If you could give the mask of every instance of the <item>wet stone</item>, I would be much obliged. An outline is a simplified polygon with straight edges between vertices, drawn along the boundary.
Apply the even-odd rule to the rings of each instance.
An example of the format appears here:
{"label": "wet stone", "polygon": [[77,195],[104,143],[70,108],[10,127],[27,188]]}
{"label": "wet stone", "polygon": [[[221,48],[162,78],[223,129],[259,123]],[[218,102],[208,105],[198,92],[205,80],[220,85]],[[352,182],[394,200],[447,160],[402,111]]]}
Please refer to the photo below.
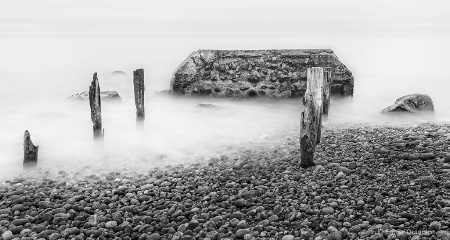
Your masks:
{"label": "wet stone", "polygon": [[105,223],[105,227],[109,229],[113,229],[118,225],[116,221],[109,221]]}
{"label": "wet stone", "polygon": [[18,205],[14,205],[11,209],[12,212],[13,210],[13,212],[17,211],[21,212],[25,210],[25,206],[22,204],[16,204]]}
{"label": "wet stone", "polygon": [[321,213],[325,215],[333,214],[334,213],[334,209],[331,207],[324,207],[326,208],[322,208]]}
{"label": "wet stone", "polygon": [[14,220],[10,223],[17,226],[19,225],[23,225],[29,222],[29,220],[27,219],[16,219]]}
{"label": "wet stone", "polygon": [[434,221],[430,223],[429,229],[435,231],[439,231],[441,227],[441,224],[439,222],[435,221]]}
{"label": "wet stone", "polygon": [[248,229],[240,229],[238,230],[237,230],[235,235],[236,235],[237,238],[243,238],[245,234],[249,234],[250,232],[250,230]]}

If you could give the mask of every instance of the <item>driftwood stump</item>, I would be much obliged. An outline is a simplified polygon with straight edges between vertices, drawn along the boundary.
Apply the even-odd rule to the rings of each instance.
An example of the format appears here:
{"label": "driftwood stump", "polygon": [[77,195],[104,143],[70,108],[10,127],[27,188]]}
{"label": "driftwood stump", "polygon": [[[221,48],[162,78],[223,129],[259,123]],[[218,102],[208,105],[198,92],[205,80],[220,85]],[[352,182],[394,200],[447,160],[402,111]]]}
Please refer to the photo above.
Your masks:
{"label": "driftwood stump", "polygon": [[320,143],[322,118],[321,118],[323,99],[323,93],[324,73],[323,68],[319,67],[307,68],[307,89],[303,101],[305,108],[301,115],[300,130],[300,144],[301,160],[300,164],[303,168],[314,166],[314,155],[316,144]]}
{"label": "driftwood stump", "polygon": [[26,168],[30,168],[35,167],[37,166],[38,156],[38,152],[39,146],[35,146],[32,142],[30,136],[30,134],[27,129],[24,134],[24,154],[23,167]]}
{"label": "driftwood stump", "polygon": [[331,85],[332,81],[331,74],[331,68],[329,67],[325,67],[324,70],[324,76],[323,95],[323,113],[324,115],[328,115],[330,104]]}
{"label": "driftwood stump", "polygon": [[94,138],[103,138],[104,133],[104,129],[102,127],[101,107],[100,90],[99,82],[97,77],[97,73],[94,73],[93,78],[93,79],[89,88],[89,99],[91,111],[91,119],[93,123],[93,130]]}
{"label": "driftwood stump", "polygon": [[133,77],[134,89],[135,101],[136,109],[136,113],[137,121],[144,121],[145,117],[144,98],[144,93],[145,89],[144,82],[144,70],[142,69],[137,69],[133,71],[134,79]]}

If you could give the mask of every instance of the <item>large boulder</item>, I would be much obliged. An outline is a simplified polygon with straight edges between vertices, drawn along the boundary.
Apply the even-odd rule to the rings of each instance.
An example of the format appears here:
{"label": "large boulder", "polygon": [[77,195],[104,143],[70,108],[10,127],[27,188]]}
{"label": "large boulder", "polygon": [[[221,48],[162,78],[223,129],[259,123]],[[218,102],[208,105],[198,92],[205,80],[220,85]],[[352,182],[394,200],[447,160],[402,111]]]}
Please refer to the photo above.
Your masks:
{"label": "large boulder", "polygon": [[310,67],[331,67],[333,82],[331,88],[332,95],[353,96],[354,79],[351,72],[338,59],[331,49],[299,49],[297,50],[199,50],[192,53],[176,70],[171,81],[171,92],[186,95],[199,95],[219,97],[254,97],[258,96],[279,97],[302,97],[306,90],[306,70]]}
{"label": "large boulder", "polygon": [[[100,94],[101,100],[104,101],[116,102],[121,102],[121,98],[117,91],[101,91]],[[75,101],[89,101],[89,94],[87,91],[83,91],[83,92],[75,94],[72,95],[68,97],[68,100]]]}
{"label": "large boulder", "polygon": [[399,112],[422,113],[430,112],[434,112],[434,107],[432,99],[428,95],[424,94],[420,94],[419,93],[415,94],[412,94],[404,96],[396,100],[394,104],[382,110],[383,113]]}

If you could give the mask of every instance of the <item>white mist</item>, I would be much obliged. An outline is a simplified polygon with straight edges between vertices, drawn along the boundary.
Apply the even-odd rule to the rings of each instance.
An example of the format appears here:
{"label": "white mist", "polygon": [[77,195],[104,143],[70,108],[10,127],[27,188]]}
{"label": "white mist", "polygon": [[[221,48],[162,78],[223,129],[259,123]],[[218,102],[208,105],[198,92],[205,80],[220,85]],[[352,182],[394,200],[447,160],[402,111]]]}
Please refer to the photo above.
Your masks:
{"label": "white mist", "polygon": [[[76,167],[117,168],[123,165],[138,167],[172,164],[195,161],[204,156],[221,154],[230,145],[244,145],[267,135],[295,132],[298,127],[301,105],[299,100],[260,101],[189,100],[156,96],[153,92],[168,89],[172,73],[191,52],[198,49],[271,49],[330,48],[353,73],[355,80],[354,98],[350,101],[332,101],[328,124],[371,122],[377,124],[400,121],[395,118],[381,118],[378,112],[403,95],[414,93],[424,93],[431,96],[435,105],[437,120],[450,120],[447,69],[450,37],[448,1],[435,1],[431,4],[421,1],[383,1],[363,2],[355,0],[334,1],[328,0],[309,2],[288,0],[282,1],[230,1],[212,4],[206,0],[158,2],[136,1],[127,5],[120,1],[65,1],[47,0],[41,1],[7,0],[0,3],[0,175],[5,176],[21,170],[23,154],[22,141],[24,130],[29,130],[34,143],[40,145],[39,156],[41,166],[69,169]],[[105,137],[103,144],[94,143],[88,103],[74,104],[65,100],[69,95],[87,90],[94,72],[98,72],[101,90],[117,90],[124,100],[116,105],[104,103],[102,108]],[[144,67],[146,87],[146,116],[145,128],[142,132],[136,130],[134,102],[132,92],[132,70]],[[220,106],[220,110],[200,109],[195,106],[200,103],[211,103]],[[110,74],[117,70],[125,71],[129,76],[114,77]]]}

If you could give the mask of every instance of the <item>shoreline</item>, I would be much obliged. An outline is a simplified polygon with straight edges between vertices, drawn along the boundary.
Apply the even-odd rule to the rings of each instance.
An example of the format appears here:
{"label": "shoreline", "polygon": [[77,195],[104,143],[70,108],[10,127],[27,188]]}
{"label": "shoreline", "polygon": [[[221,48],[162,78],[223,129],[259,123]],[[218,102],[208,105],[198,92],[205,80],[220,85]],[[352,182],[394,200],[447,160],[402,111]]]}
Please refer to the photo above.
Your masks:
{"label": "shoreline", "polygon": [[449,237],[450,205],[450,166],[446,157],[449,153],[450,135],[450,123],[419,123],[415,126],[376,126],[332,127],[325,122],[322,142],[316,152],[316,168],[304,169],[299,167],[298,142],[293,131],[274,145],[269,144],[248,150],[241,150],[234,155],[209,158],[207,162],[173,166],[138,172],[129,171],[93,174],[77,178],[61,171],[53,179],[46,177],[44,172],[28,180],[17,178],[0,185],[0,232],[6,240],[15,237],[46,238],[53,239],[72,237],[79,240],[88,237],[152,239],[194,239],[198,238],[221,239],[229,238],[262,239],[298,239],[321,236],[326,239],[385,238],[393,231],[402,234],[421,231],[421,237]]}

